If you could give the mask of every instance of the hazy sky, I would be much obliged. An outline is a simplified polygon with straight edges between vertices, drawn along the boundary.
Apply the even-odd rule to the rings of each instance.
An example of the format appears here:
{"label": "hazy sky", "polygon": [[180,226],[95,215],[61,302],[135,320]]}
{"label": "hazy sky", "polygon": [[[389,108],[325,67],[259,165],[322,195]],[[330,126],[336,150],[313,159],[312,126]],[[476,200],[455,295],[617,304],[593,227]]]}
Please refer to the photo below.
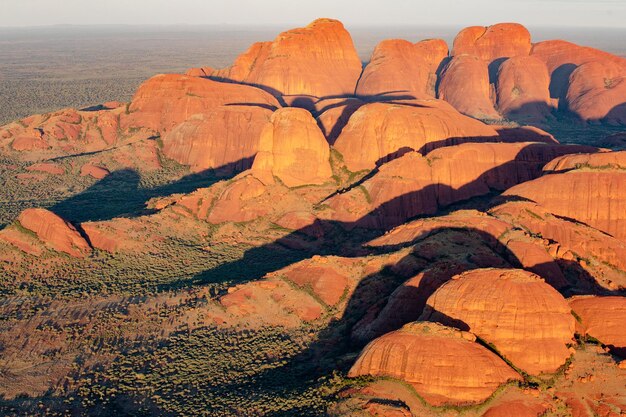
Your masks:
{"label": "hazy sky", "polygon": [[498,22],[515,21],[531,26],[571,26],[626,27],[626,0],[402,0],[167,0],[0,0],[0,26],[25,26],[63,24],[224,24],[247,25],[303,25],[318,17],[331,17],[340,19],[347,25],[486,25]]}

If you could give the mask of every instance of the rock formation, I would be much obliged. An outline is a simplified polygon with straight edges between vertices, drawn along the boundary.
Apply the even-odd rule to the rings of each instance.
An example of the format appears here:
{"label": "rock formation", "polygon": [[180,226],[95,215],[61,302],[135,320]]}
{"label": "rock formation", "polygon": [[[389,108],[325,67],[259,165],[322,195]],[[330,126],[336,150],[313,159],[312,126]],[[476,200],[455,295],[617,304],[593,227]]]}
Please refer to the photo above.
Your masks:
{"label": "rock formation", "polygon": [[483,401],[491,395],[500,385],[512,380],[521,380],[520,376],[493,353],[476,343],[473,335],[433,323],[411,323],[397,331],[386,334],[367,345],[348,374],[351,377],[366,375],[392,377],[409,383],[428,403],[434,405],[475,403]]}
{"label": "rock formation", "polygon": [[264,129],[261,135],[258,152],[252,166],[252,173],[265,183],[273,184],[275,177],[289,187],[313,184],[322,184],[331,179],[332,173],[329,160],[330,150],[327,141],[310,113],[304,109],[292,108],[287,108],[276,111],[272,116],[271,121]]}
{"label": "rock formation", "polygon": [[472,332],[495,348],[505,358],[524,371],[533,375],[556,372],[571,354],[566,345],[574,339],[574,318],[567,303],[559,293],[534,274],[522,270],[502,269],[481,269],[464,273],[455,277],[439,288],[429,299],[420,319],[438,322]]}
{"label": "rock formation", "polygon": [[494,99],[490,83],[488,66],[487,62],[473,55],[455,55],[448,63],[441,74],[438,92],[438,97],[448,102],[461,113],[478,119],[497,120],[501,119],[500,114],[494,108]]}
{"label": "rock formation", "polygon": [[190,166],[193,171],[198,172],[209,169],[218,170],[222,173],[228,174],[241,171],[251,167],[254,158],[258,150],[262,130],[269,120],[272,114],[270,110],[241,105],[224,107],[202,114],[196,114],[174,127],[162,137],[163,146],[162,150],[164,155],[182,164]]}
{"label": "rock formation", "polygon": [[258,86],[279,96],[306,96],[319,98],[332,96],[353,94],[362,69],[361,63],[349,34],[340,22],[330,19],[318,19],[304,28],[295,29],[282,33],[272,42],[255,44],[229,68],[214,72],[214,76]]}
{"label": "rock formation", "polygon": [[444,102],[433,100],[396,103],[373,103],[362,106],[353,114],[335,144],[335,149],[342,154],[346,167],[352,171],[369,170],[400,155],[409,150],[425,153],[438,147],[452,145],[464,142],[498,137],[497,132],[489,126],[460,114]]}
{"label": "rock formation", "polygon": [[579,221],[603,231],[623,241],[626,240],[626,197],[622,191],[626,185],[626,173],[619,170],[575,170],[560,174],[547,175],[519,185],[507,190],[504,194],[508,196],[514,196],[534,201],[556,215]]}
{"label": "rock formation", "polygon": [[38,208],[23,210],[17,220],[21,227],[36,234],[39,240],[52,249],[59,252],[64,252],[75,257],[82,257],[86,254],[91,251],[91,247],[72,225],[53,213],[47,210]]}
{"label": "rock formation", "polygon": [[626,63],[617,63],[609,59],[599,59],[582,64],[574,70],[570,76],[568,90],[566,96],[566,101],[568,109],[582,120],[595,122],[604,121],[614,124],[626,124]]}
{"label": "rock formation", "polygon": [[545,63],[535,57],[523,55],[511,58],[506,60],[501,64],[497,74],[496,90],[497,94],[497,106],[500,113],[510,118],[528,121],[543,121],[551,114],[552,102],[549,89],[550,79]]}
{"label": "rock formation", "polygon": [[568,92],[570,76],[577,67],[585,63],[597,60],[606,60],[611,61],[620,65],[626,65],[626,61],[622,58],[616,56],[593,48],[580,46],[572,43],[561,40],[549,40],[534,44],[532,48],[531,55],[545,62],[551,77],[550,90],[552,98],[563,100]]}
{"label": "rock formation", "polygon": [[531,49],[531,37],[529,32],[524,26],[514,23],[501,23],[486,27],[474,26],[463,29],[455,38],[451,55],[456,56],[465,54],[474,56],[488,62],[501,58],[506,58],[529,54]]}
{"label": "rock formation", "polygon": [[576,325],[579,332],[584,335],[588,335],[598,340],[609,347],[613,353],[626,357],[626,332],[623,331],[626,327],[626,297],[614,296],[598,297],[600,296],[585,296],[581,297],[575,297],[569,300],[570,306],[580,320]]}
{"label": "rock formation", "polygon": [[434,97],[437,77],[437,71],[443,59],[447,57],[448,51],[446,43],[441,40],[428,40],[413,44],[406,40],[384,40],[377,45],[368,64],[365,68],[357,86],[356,95],[363,96],[404,97],[413,99]]}
{"label": "rock formation", "polygon": [[274,97],[258,88],[230,83],[224,83],[202,78],[175,74],[161,74],[153,77],[142,84],[135,94],[128,108],[129,114],[123,118],[123,128],[143,127],[164,134],[170,131],[176,126],[196,115],[206,115],[216,110],[228,111],[231,106],[236,107],[236,111],[241,111],[240,106],[244,106],[251,113],[272,111],[280,106]]}

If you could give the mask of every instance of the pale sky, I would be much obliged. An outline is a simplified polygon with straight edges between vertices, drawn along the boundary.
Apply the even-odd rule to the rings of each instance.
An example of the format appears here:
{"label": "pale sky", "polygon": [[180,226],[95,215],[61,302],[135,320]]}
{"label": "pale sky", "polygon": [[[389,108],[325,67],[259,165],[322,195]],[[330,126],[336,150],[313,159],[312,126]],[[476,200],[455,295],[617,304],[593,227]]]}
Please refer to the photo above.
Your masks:
{"label": "pale sky", "polygon": [[224,24],[254,26],[283,25],[304,25],[318,17],[328,17],[340,19],[348,26],[391,25],[445,25],[450,26],[487,25],[499,22],[515,21],[530,26],[609,27],[626,28],[626,0],[379,0],[144,0],[0,0],[0,26],[28,26],[70,24],[196,24],[220,25]]}

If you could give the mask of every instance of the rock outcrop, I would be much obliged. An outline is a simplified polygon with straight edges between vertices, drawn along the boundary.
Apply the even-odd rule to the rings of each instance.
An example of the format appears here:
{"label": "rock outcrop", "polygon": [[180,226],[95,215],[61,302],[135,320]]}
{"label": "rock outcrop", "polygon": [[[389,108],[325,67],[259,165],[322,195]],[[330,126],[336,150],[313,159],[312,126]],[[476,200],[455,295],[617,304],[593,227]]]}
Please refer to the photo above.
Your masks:
{"label": "rock outcrop", "polygon": [[564,100],[568,91],[570,76],[577,67],[585,63],[597,60],[607,60],[620,65],[626,65],[626,60],[611,54],[593,48],[580,46],[572,43],[561,40],[551,40],[535,43],[532,48],[531,55],[545,62],[551,77],[550,90],[552,98]]}
{"label": "rock outcrop", "polygon": [[577,220],[607,233],[622,241],[626,240],[626,196],[623,192],[626,186],[626,172],[619,170],[575,170],[560,174],[547,175],[511,188],[504,193],[507,196],[514,196],[536,202],[555,215]]}
{"label": "rock outcrop", "polygon": [[529,55],[531,48],[531,36],[527,29],[522,25],[515,23],[501,23],[486,27],[476,26],[468,27],[459,32],[454,41],[452,55],[456,56],[465,54],[477,57],[485,61],[490,62],[500,58],[506,58],[521,55]]}
{"label": "rock outcrop", "polygon": [[229,68],[214,72],[214,76],[258,86],[278,96],[297,96],[322,97],[353,94],[362,69],[362,65],[355,49],[350,35],[339,21],[328,19],[318,19],[305,27],[282,32],[274,41],[255,44]]}
{"label": "rock outcrop", "polygon": [[581,152],[588,152],[594,148],[576,145],[559,145],[528,143],[467,143],[456,146],[450,146],[434,150],[428,154],[427,158],[431,161],[432,181],[438,187],[437,196],[439,204],[443,206],[476,196],[486,194],[492,189],[502,191],[519,184],[541,176],[543,166],[554,158],[566,154]]}
{"label": "rock outcrop", "polygon": [[626,170],[626,151],[618,151],[614,152],[607,152],[585,153],[565,155],[554,159],[544,166],[543,170],[547,173],[557,173],[582,168],[594,168],[609,169]]}
{"label": "rock outcrop", "polygon": [[427,40],[414,44],[404,40],[393,39],[383,41],[377,45],[368,64],[365,68],[357,86],[356,95],[364,96],[401,97],[415,99],[434,97],[437,78],[437,71],[441,63],[448,54],[447,44],[442,40]]}
{"label": "rock outcrop", "polygon": [[497,105],[499,112],[503,115],[517,120],[531,122],[541,122],[547,119],[551,113],[553,103],[549,92],[550,78],[545,63],[535,57],[524,55],[510,58],[506,60],[501,64],[497,74],[496,92],[497,96]]}
{"label": "rock outcrop", "polygon": [[425,153],[438,147],[452,145],[468,141],[493,139],[498,137],[497,132],[489,126],[460,114],[445,102],[434,100],[414,101],[399,103],[373,103],[362,106],[353,114],[334,145],[336,150],[341,153],[347,168],[352,171],[369,170],[402,154],[409,150]]}
{"label": "rock outcrop", "polygon": [[494,107],[495,98],[492,93],[489,75],[488,63],[474,55],[455,55],[447,64],[441,75],[438,92],[438,98],[445,100],[461,113],[479,119],[498,120],[502,118]]}
{"label": "rock outcrop", "polygon": [[557,145],[534,143],[467,143],[435,149],[423,157],[418,152],[408,151],[402,156],[385,164],[362,182],[346,191],[334,195],[325,202],[333,211],[320,213],[323,217],[343,222],[350,227],[356,226],[385,229],[396,226],[415,216],[433,214],[441,207],[489,193],[493,190],[505,190],[512,186],[541,176],[543,166],[554,158],[564,154],[593,149],[589,147],[574,145]]}
{"label": "rock outcrop", "polygon": [[547,406],[537,401],[534,402],[521,400],[516,400],[503,403],[489,408],[481,417],[538,417],[544,415],[547,410]]}
{"label": "rock outcrop", "polygon": [[617,63],[608,59],[599,59],[582,64],[571,73],[569,80],[569,86],[566,96],[567,109],[582,120],[588,122],[604,121],[613,124],[626,124],[626,63]]}
{"label": "rock outcrop", "polygon": [[598,297],[600,296],[584,296],[582,297],[575,297],[569,300],[569,304],[580,320],[577,324],[577,329],[581,334],[585,334],[591,336],[610,348],[612,352],[621,356],[626,357],[626,319],[626,297],[614,296]]}
{"label": "rock outcrop", "polygon": [[330,154],[329,145],[314,119],[307,110],[295,108],[285,108],[279,110],[272,115],[271,121],[263,130],[259,144],[259,149],[252,166],[252,173],[266,184],[273,184],[275,177],[288,187],[315,184],[322,184],[330,180],[332,176],[332,172],[329,160]]}
{"label": "rock outcrop", "polygon": [[63,252],[75,257],[83,257],[92,250],[87,242],[80,234],[75,227],[55,214],[45,209],[37,208],[23,210],[17,220],[21,227],[36,234],[39,240],[52,249],[59,252]]}
{"label": "rock outcrop", "polygon": [[601,231],[578,222],[572,221],[553,215],[543,207],[534,203],[526,201],[517,201],[503,204],[490,209],[490,213],[500,219],[522,228],[551,242],[547,247],[548,251],[552,257],[561,261],[564,266],[570,265],[574,267],[571,271],[576,278],[575,282],[571,283],[577,286],[581,285],[584,292],[594,292],[596,288],[585,288],[587,281],[591,280],[591,284],[597,284],[609,290],[615,290],[621,288],[626,288],[626,280],[621,272],[626,269],[626,243],[608,235]]}
{"label": "rock outcrop", "polygon": [[397,331],[386,334],[367,345],[347,375],[351,377],[366,375],[391,377],[401,380],[409,384],[428,402],[433,405],[474,403],[484,401],[501,385],[509,381],[522,379],[497,356],[474,341],[475,337],[471,334],[434,323],[411,323]]}
{"label": "rock outcrop", "polygon": [[270,110],[242,105],[236,106],[222,107],[203,114],[196,114],[176,126],[165,134],[162,138],[164,155],[182,164],[190,166],[193,171],[198,172],[210,169],[217,170],[226,175],[250,168],[253,160],[258,151],[262,131],[272,115]]}
{"label": "rock outcrop", "polygon": [[486,342],[492,344],[498,352],[520,369],[532,375],[556,372],[571,354],[566,345],[574,339],[574,318],[567,303],[559,293],[534,274],[522,270],[504,269],[481,269],[464,273],[455,277],[439,288],[429,299],[420,319],[438,322],[472,332]]}
{"label": "rock outcrop", "polygon": [[232,83],[224,83],[198,77],[174,74],[161,74],[153,77],[142,84],[135,94],[128,108],[129,113],[123,117],[124,128],[148,128],[163,135],[167,132],[171,131],[174,127],[196,115],[206,115],[220,108],[226,112],[232,105],[241,111],[240,106],[244,106],[251,113],[255,112],[272,111],[280,106],[276,99],[268,93],[258,88]]}

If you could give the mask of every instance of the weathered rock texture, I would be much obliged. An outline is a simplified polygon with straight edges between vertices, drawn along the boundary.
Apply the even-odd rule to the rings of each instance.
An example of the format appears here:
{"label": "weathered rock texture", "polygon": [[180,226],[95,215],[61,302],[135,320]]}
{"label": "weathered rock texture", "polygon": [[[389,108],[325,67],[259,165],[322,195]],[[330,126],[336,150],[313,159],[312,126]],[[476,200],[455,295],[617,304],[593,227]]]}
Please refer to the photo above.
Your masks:
{"label": "weathered rock texture", "polygon": [[396,104],[386,103],[373,103],[362,106],[353,114],[335,144],[335,149],[341,153],[347,168],[353,171],[371,169],[404,153],[408,150],[414,150],[425,153],[438,147],[451,145],[482,138],[498,138],[497,132],[489,126],[460,114],[444,102],[433,100],[428,101],[414,101]]}
{"label": "weathered rock texture", "polygon": [[464,54],[475,56],[483,60],[490,62],[500,58],[506,58],[521,55],[529,55],[531,48],[531,37],[529,32],[524,26],[514,23],[501,23],[487,27],[475,26],[466,28],[459,32],[454,41],[452,55],[456,56]]}
{"label": "weathered rock texture", "polygon": [[496,87],[497,97],[497,105],[499,112],[507,117],[527,121],[543,121],[550,115],[553,103],[551,99],[549,90],[550,78],[545,63],[535,57],[529,56],[517,56],[504,61],[498,70]]}
{"label": "weathered rock texture", "polygon": [[488,63],[474,55],[455,55],[446,66],[441,75],[438,93],[438,97],[447,101],[461,113],[479,119],[499,120],[501,117],[494,107],[494,99],[489,77]]}
{"label": "weathered rock texture", "polygon": [[474,336],[468,333],[445,327],[435,323],[412,323],[397,331],[386,334],[367,345],[347,375],[354,377],[362,375],[385,376],[399,379],[408,383],[427,401],[433,405],[474,403],[485,400],[502,384],[512,380],[519,380],[520,376],[494,354],[485,348],[474,342]]}
{"label": "weathered rock texture", "polygon": [[437,78],[437,71],[443,59],[447,57],[448,51],[446,43],[442,40],[427,40],[414,44],[404,40],[393,39],[383,41],[377,45],[368,64],[364,70],[357,87],[356,94],[362,96],[380,96],[416,98],[434,97]]}
{"label": "weathered rock texture", "polygon": [[304,28],[300,28],[281,33],[274,41],[255,44],[235,62],[232,67],[217,71],[212,75],[219,77],[259,86],[277,95],[288,96],[308,96],[320,98],[330,96],[353,94],[362,69],[362,65],[349,34],[340,22],[330,19],[318,19]]}
{"label": "weathered rock texture", "polygon": [[75,257],[82,257],[91,250],[89,245],[73,226],[55,214],[47,210],[38,208],[23,210],[17,220],[22,227],[36,234],[39,239],[47,246],[59,252],[64,252]]}
{"label": "weathered rock texture", "polygon": [[570,313],[569,305],[559,293],[534,274],[522,270],[502,269],[482,269],[467,272],[455,277],[439,288],[429,299],[420,320],[436,321],[470,331],[488,343],[516,366],[530,374],[553,373],[562,365],[571,354],[566,345],[574,339],[574,318]]}
{"label": "weathered rock texture", "polygon": [[313,184],[322,184],[331,179],[332,173],[329,160],[330,154],[329,145],[314,119],[307,110],[295,108],[285,108],[274,113],[269,124],[264,129],[261,136],[258,153],[255,158],[252,169],[254,175],[266,183],[274,183],[274,176],[289,187]]}
{"label": "weathered rock texture", "polygon": [[603,231],[621,240],[626,240],[626,196],[623,192],[626,186],[626,172],[618,170],[577,170],[559,174],[547,175],[542,177],[514,187],[506,191],[504,195],[521,197],[536,202],[554,214],[579,221]]}
{"label": "weathered rock texture", "polygon": [[584,297],[575,297],[569,300],[570,306],[580,319],[577,325],[577,330],[582,334],[586,334],[598,340],[609,347],[613,352],[623,357],[626,356],[626,318],[626,297],[614,296],[601,297],[593,296],[586,296]]}

